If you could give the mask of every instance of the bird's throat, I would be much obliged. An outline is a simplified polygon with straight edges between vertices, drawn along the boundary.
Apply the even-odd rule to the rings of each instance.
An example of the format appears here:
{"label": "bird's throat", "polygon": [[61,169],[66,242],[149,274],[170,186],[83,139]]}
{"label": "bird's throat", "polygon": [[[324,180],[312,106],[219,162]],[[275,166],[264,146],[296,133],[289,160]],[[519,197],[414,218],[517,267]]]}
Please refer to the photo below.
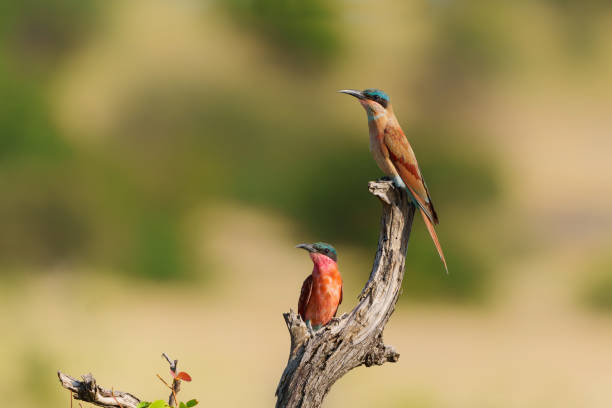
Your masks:
{"label": "bird's throat", "polygon": [[314,269],[313,273],[315,272],[326,273],[338,270],[337,263],[332,259],[322,254],[318,253],[311,253],[310,255],[312,260],[314,264]]}

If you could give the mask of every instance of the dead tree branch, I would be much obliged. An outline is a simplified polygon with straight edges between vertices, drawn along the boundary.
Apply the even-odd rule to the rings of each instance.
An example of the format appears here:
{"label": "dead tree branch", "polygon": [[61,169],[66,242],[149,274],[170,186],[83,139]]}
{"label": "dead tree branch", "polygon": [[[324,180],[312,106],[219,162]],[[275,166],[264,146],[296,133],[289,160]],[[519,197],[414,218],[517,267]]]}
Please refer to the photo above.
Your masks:
{"label": "dead tree branch", "polygon": [[[119,391],[109,390],[97,385],[95,379],[91,373],[82,376],[82,382],[76,379],[59,371],[58,372],[58,377],[62,386],[72,392],[75,399],[91,403],[100,406],[110,408],[136,408],[141,401],[140,399],[129,393]],[[168,387],[171,391],[168,402],[168,405],[172,407],[176,406],[176,395],[180,390],[180,381],[176,376],[178,360],[173,360],[165,353],[161,354],[168,362],[174,378],[171,385],[157,375]]]}
{"label": "dead tree branch", "polygon": [[405,258],[415,210],[404,192],[393,187],[391,182],[385,181],[369,182],[369,191],[382,201],[381,231],[379,238],[378,248],[370,277],[359,297],[359,303],[350,313],[333,320],[312,337],[301,318],[292,310],[284,316],[291,338],[289,360],[280,380],[276,393],[277,399],[276,408],[313,408],[320,407],[324,398],[333,384],[350,370],[361,365],[381,365],[386,362],[397,362],[399,355],[392,346],[385,345],[382,338],[384,328],[393,311],[400,292],[404,273]]}
{"label": "dead tree branch", "polygon": [[72,392],[75,399],[91,403],[102,407],[125,408],[136,408],[141,400],[129,393],[118,391],[112,391],[97,385],[95,380],[91,373],[82,376],[83,382],[58,371],[59,380],[62,386]]}

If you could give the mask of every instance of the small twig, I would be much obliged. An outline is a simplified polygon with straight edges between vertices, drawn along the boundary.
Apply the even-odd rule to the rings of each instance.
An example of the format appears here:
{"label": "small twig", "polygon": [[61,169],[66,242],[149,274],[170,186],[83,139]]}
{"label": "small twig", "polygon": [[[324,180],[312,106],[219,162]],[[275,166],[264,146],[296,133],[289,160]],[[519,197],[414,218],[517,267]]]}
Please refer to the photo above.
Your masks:
{"label": "small twig", "polygon": [[[172,386],[168,388],[170,388],[172,392],[171,393],[168,400],[168,405],[171,407],[175,407],[178,401],[176,394],[180,391],[180,381],[176,377],[177,368],[178,360],[172,360],[166,353],[162,353],[162,357],[166,359],[170,366],[170,369],[173,374],[173,379]],[[166,383],[167,387],[169,385]]]}
{"label": "small twig", "polygon": [[116,401],[120,408],[124,408],[120,402],[119,402],[114,394],[114,390],[115,389],[111,388],[111,395],[115,401]]}
{"label": "small twig", "polygon": [[[172,392],[171,397],[173,396],[174,397],[174,401],[177,401],[176,393],[175,392],[172,386],[171,386],[158,374],[156,374],[159,379],[163,382],[165,386],[169,388],[171,391]],[[170,405],[171,400],[170,398],[169,403]]]}
{"label": "small twig", "polygon": [[166,353],[162,353],[162,357],[164,357],[168,362],[170,366],[171,370],[175,371],[176,370],[176,366],[178,362],[178,360],[175,360],[174,363]]}
{"label": "small twig", "polygon": [[172,391],[172,395],[174,398],[174,402],[173,400],[174,404],[172,405],[176,406],[176,403],[178,400],[176,396],[176,393],[173,387]]}
{"label": "small twig", "polygon": [[171,391],[172,387],[158,374],[155,375],[163,382],[165,386],[169,388]]}

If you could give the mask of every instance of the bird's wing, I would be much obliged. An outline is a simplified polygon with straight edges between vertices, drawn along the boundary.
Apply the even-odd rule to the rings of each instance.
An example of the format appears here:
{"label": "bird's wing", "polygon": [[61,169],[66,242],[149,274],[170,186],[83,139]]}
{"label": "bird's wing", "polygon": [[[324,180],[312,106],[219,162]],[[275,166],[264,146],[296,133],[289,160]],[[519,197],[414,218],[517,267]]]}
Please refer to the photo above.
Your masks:
{"label": "bird's wing", "polygon": [[313,278],[312,280],[312,275],[309,275],[304,281],[302,286],[298,304],[298,312],[301,317],[305,322],[305,317],[306,307],[310,298],[311,294],[312,286]]}
{"label": "bird's wing", "polygon": [[383,136],[383,141],[390,159],[415,200],[419,206],[427,215],[434,224],[438,224],[438,217],[435,210],[430,196],[420,171],[416,157],[412,149],[401,128],[389,126],[385,130]]}
{"label": "bird's wing", "polygon": [[342,303],[343,297],[343,288],[341,285],[341,291],[339,300],[338,305],[336,308],[335,312],[334,313],[334,317],[336,316],[339,305]]}

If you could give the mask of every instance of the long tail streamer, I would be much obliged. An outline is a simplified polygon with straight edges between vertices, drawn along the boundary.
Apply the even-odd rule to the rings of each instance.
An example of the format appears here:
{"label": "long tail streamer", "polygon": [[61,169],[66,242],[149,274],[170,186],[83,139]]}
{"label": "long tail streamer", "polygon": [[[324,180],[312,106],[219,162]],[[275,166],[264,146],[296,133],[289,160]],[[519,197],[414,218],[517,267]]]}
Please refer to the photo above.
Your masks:
{"label": "long tail streamer", "polygon": [[419,207],[420,212],[431,237],[434,243],[440,257],[444,265],[447,275],[448,273],[448,269],[447,265],[441,246],[434,228],[434,226],[423,209]]}

